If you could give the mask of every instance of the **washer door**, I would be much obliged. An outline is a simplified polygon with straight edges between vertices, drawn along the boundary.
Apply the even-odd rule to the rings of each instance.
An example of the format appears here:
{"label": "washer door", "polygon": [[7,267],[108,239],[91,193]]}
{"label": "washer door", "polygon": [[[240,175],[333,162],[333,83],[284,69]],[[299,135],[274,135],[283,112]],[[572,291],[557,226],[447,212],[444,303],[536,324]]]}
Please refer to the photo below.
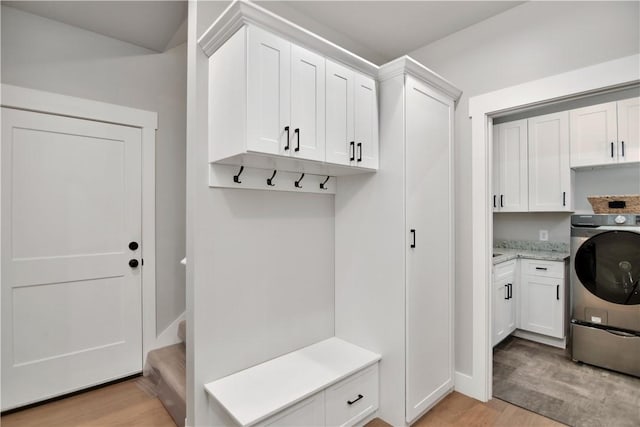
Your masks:
{"label": "washer door", "polygon": [[582,244],[576,253],[574,263],[576,273],[581,283],[594,295],[609,302],[626,305],[635,305],[640,304],[640,234],[626,231],[608,231],[594,236]]}

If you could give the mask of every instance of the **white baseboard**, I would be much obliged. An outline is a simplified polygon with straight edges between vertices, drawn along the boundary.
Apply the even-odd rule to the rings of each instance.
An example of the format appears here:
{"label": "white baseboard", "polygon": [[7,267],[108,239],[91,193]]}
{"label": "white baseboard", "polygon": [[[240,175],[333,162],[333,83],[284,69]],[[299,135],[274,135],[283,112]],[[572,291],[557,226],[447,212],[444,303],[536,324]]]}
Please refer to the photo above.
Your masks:
{"label": "white baseboard", "polygon": [[566,338],[559,338],[551,337],[523,330],[517,329],[513,334],[514,336],[536,342],[559,348],[566,349]]}
{"label": "white baseboard", "polygon": [[168,327],[157,336],[155,341],[152,346],[151,350],[175,344],[181,342],[178,336],[178,326],[181,321],[185,319],[185,312],[184,312],[173,321]]}
{"label": "white baseboard", "polygon": [[460,393],[478,400],[482,401],[482,395],[478,389],[478,384],[474,380],[472,376],[456,371],[454,375],[455,381],[454,390]]}

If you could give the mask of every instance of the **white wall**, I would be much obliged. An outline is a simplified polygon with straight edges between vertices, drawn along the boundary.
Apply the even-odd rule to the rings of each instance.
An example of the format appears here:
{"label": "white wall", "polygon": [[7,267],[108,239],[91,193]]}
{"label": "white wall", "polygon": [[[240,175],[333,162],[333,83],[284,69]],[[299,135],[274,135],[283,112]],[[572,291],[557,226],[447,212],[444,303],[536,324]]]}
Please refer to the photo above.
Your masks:
{"label": "white wall", "polygon": [[334,197],[326,195],[213,188],[208,188],[207,137],[208,59],[194,41],[215,19],[227,4],[207,2],[191,2],[189,6],[189,64],[187,214],[188,299],[187,320],[191,326],[187,340],[187,416],[190,425],[231,425],[223,410],[207,400],[204,390],[204,384],[334,335],[334,261],[335,254]]}
{"label": "white wall", "polygon": [[621,57],[639,53],[640,38],[638,22],[639,2],[528,2],[410,53],[416,59],[454,83],[464,91],[456,113],[456,221],[457,227],[456,274],[457,278],[456,301],[456,371],[472,375],[472,281],[470,265],[472,260],[470,240],[471,231],[471,123],[468,117],[468,101],[470,97],[502,88]]}
{"label": "white wall", "polygon": [[122,105],[158,112],[159,122],[156,139],[156,228],[157,328],[160,332],[182,313],[185,307],[185,284],[184,267],[178,263],[185,253],[185,157],[186,119],[186,44],[179,46],[160,54],[137,46],[11,8],[2,5],[2,58],[1,81],[5,83]]}

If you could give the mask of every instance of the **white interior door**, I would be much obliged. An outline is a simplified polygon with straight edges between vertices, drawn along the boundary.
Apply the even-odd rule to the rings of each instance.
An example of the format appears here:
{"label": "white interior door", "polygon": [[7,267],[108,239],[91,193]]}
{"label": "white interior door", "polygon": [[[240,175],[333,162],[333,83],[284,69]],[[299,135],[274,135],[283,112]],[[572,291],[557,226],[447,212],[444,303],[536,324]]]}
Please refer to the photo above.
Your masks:
{"label": "white interior door", "polygon": [[406,215],[408,238],[406,262],[406,322],[406,419],[410,422],[445,395],[453,386],[453,318],[452,235],[451,124],[453,117],[453,106],[451,101],[439,97],[425,85],[407,77],[406,100]]}
{"label": "white interior door", "polygon": [[45,114],[2,108],[2,240],[2,410],[9,409],[139,372],[142,368],[141,279],[140,267],[130,267],[129,259],[139,260],[140,249],[130,250],[129,242],[141,242],[141,129]]}

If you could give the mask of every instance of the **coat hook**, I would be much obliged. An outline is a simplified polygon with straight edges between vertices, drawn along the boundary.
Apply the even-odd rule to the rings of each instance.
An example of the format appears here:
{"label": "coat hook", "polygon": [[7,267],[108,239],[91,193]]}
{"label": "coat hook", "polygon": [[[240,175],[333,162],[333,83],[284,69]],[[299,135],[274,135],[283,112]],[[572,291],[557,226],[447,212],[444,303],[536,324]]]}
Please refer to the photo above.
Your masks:
{"label": "coat hook", "polygon": [[233,180],[236,183],[241,183],[241,181],[239,179],[240,175],[243,173],[244,167],[245,166],[241,166],[241,167],[237,175],[234,175]]}
{"label": "coat hook", "polygon": [[277,170],[274,170],[272,176],[266,180],[268,186],[275,186],[272,181],[276,175]]}
{"label": "coat hook", "polygon": [[327,190],[326,184],[330,178],[330,176],[327,176],[324,182],[320,183],[319,185],[320,189],[325,190]]}
{"label": "coat hook", "polygon": [[296,188],[302,188],[302,186],[300,184],[305,175],[305,173],[302,173],[302,174],[299,179],[300,180],[295,181],[294,185],[295,185]]}

